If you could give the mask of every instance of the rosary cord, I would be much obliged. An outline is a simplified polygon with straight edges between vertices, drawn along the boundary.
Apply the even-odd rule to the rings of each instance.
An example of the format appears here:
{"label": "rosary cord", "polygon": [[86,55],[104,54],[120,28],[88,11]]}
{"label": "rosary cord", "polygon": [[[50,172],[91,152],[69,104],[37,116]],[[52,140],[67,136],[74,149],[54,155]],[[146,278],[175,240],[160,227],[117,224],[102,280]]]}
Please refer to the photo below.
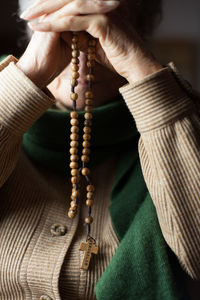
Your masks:
{"label": "rosary cord", "polygon": [[94,39],[89,39],[89,45],[87,53],[87,61],[88,73],[86,77],[88,84],[88,89],[85,93],[85,108],[83,133],[82,152],[81,160],[82,162],[81,168],[79,169],[78,165],[79,158],[78,154],[79,136],[79,126],[78,113],[76,107],[76,102],[78,98],[78,94],[75,92],[75,88],[78,84],[79,72],[79,58],[78,58],[80,54],[78,46],[78,37],[77,33],[73,33],[72,44],[72,70],[71,93],[71,99],[73,102],[73,110],[71,113],[71,131],[70,140],[71,138],[70,147],[70,161],[72,189],[71,200],[70,207],[68,213],[68,217],[72,219],[76,216],[78,207],[78,202],[80,194],[79,189],[80,175],[84,176],[87,184],[86,189],[87,196],[86,201],[86,205],[88,208],[88,214],[85,220],[86,225],[87,229],[87,236],[86,240],[90,239],[91,225],[93,221],[92,212],[92,207],[94,203],[94,187],[91,183],[89,176],[90,174],[90,170],[87,165],[90,159],[90,147],[92,120],[92,113],[94,101],[94,96],[92,91],[93,83],[95,79],[94,74],[96,43]]}
{"label": "rosary cord", "polygon": [[86,78],[88,82],[88,90],[85,94],[85,112],[84,119],[85,117],[83,132],[84,130],[83,137],[83,147],[81,160],[82,162],[82,175],[85,177],[87,184],[86,190],[87,194],[86,205],[88,208],[88,216],[84,219],[87,227],[87,236],[86,240],[90,239],[91,225],[93,221],[93,217],[91,216],[92,212],[92,207],[94,203],[94,187],[91,183],[89,176],[90,172],[89,168],[86,166],[90,159],[89,154],[90,156],[90,146],[91,134],[92,120],[93,100],[94,96],[92,91],[93,83],[95,79],[94,75],[95,55],[95,50],[96,42],[94,39],[90,39],[89,44],[87,56],[87,65],[89,72]]}
{"label": "rosary cord", "polygon": [[79,138],[79,125],[78,114],[76,110],[76,102],[78,98],[78,94],[75,92],[75,88],[78,84],[77,78],[78,80],[79,76],[79,59],[78,40],[78,36],[75,32],[73,35],[72,42],[72,59],[71,61],[72,65],[72,69],[71,92],[71,99],[73,102],[73,110],[70,114],[71,118],[70,123],[71,123],[70,148],[70,160],[71,176],[72,190],[70,207],[68,213],[68,217],[72,219],[76,216],[77,212],[79,192],[79,185],[80,176],[78,162],[79,158],[78,154]]}

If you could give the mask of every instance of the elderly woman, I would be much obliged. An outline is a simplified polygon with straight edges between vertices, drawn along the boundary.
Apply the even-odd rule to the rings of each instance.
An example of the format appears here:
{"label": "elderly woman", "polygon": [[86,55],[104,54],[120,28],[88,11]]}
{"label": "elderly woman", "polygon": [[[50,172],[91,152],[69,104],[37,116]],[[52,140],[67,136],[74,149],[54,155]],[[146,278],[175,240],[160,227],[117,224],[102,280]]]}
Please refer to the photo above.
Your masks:
{"label": "elderly woman", "polygon": [[[115,300],[119,299],[160,300],[177,300],[189,299],[190,290],[184,286],[185,277],[200,280],[200,182],[199,178],[200,164],[200,138],[199,99],[172,64],[163,67],[151,54],[143,40],[151,30],[160,11],[160,0],[143,1],[63,0],[46,0],[34,1],[20,0],[21,18],[28,20],[30,41],[22,57],[18,60],[10,55],[0,65],[1,160],[0,165],[1,202],[0,287],[1,299],[39,299],[43,300],[60,299]],[[78,169],[78,154],[82,153],[83,168]],[[78,132],[84,131],[83,144],[78,143]],[[95,106],[92,113],[93,97]],[[88,164],[90,151],[91,159]],[[71,53],[73,57],[71,67]]]}

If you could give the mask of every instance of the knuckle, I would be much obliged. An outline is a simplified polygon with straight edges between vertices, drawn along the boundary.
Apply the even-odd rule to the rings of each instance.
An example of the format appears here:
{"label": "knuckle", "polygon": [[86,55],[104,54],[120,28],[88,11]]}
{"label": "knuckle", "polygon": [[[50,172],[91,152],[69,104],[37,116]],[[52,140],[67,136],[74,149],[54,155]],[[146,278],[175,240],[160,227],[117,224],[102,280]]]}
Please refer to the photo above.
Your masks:
{"label": "knuckle", "polygon": [[66,18],[66,25],[69,25],[74,23],[75,17],[76,16],[71,15],[73,16],[68,16],[70,17]]}
{"label": "knuckle", "polygon": [[105,15],[98,15],[98,17],[96,17],[94,21],[90,23],[90,29],[93,33],[96,38],[101,37],[101,39],[104,35],[105,36],[107,30],[108,22],[108,17]]}

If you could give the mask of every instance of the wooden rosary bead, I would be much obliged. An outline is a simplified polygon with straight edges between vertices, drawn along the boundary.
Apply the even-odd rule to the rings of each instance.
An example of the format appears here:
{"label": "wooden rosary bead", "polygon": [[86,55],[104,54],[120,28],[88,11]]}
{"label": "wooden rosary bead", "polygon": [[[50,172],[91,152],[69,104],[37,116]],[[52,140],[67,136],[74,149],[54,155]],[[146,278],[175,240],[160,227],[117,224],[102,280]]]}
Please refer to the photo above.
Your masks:
{"label": "wooden rosary bead", "polygon": [[72,57],[75,58],[79,57],[80,52],[78,51],[80,50],[73,50],[72,53]]}
{"label": "wooden rosary bead", "polygon": [[78,133],[79,131],[79,127],[77,126],[72,126],[71,128],[71,132],[74,133]]}
{"label": "wooden rosary bead", "polygon": [[89,46],[94,47],[96,46],[96,40],[94,39],[90,39],[89,42]]}
{"label": "wooden rosary bead", "polygon": [[79,59],[77,57],[73,57],[71,60],[72,63],[75,64],[79,64]]}
{"label": "wooden rosary bead", "polygon": [[83,140],[86,141],[90,141],[91,139],[91,135],[89,134],[83,134]]}
{"label": "wooden rosary bead", "polygon": [[94,186],[92,185],[87,185],[86,190],[89,192],[94,192],[95,190]]}
{"label": "wooden rosary bead", "polygon": [[76,214],[77,210],[76,208],[72,208],[71,206],[71,202],[72,202],[71,200],[70,205],[69,211],[74,212],[72,213]]}
{"label": "wooden rosary bead", "polygon": [[75,196],[71,195],[71,200],[72,198],[71,205],[73,201],[74,203],[79,196]]}
{"label": "wooden rosary bead", "polygon": [[78,119],[71,119],[70,122],[71,125],[74,126],[75,126],[79,125],[79,123]]}
{"label": "wooden rosary bead", "polygon": [[[71,211],[75,212],[75,216],[76,214],[78,206],[77,205],[73,200],[70,205]],[[72,202],[73,202],[73,203],[72,204]]]}
{"label": "wooden rosary bead", "polygon": [[76,79],[72,79],[71,81],[71,85],[72,87],[76,87],[78,85],[78,81]]}
{"label": "wooden rosary bead", "polygon": [[78,113],[76,111],[72,111],[70,114],[71,118],[73,119],[77,119],[78,117]]}
{"label": "wooden rosary bead", "polygon": [[88,61],[90,61],[95,60],[96,56],[95,53],[91,53],[87,55]]}
{"label": "wooden rosary bead", "polygon": [[74,140],[70,142],[70,144],[71,148],[78,147],[79,143],[78,141],[74,141]]}
{"label": "wooden rosary bead", "polygon": [[75,198],[80,196],[80,192],[77,190],[73,191],[72,192],[72,197],[76,197]]}
{"label": "wooden rosary bead", "polygon": [[[77,184],[72,184],[72,192],[77,190]],[[80,176],[80,175],[79,174],[79,176]]]}
{"label": "wooden rosary bead", "polygon": [[75,162],[79,160],[79,156],[74,154],[70,156],[70,160],[73,162]]}
{"label": "wooden rosary bead", "polygon": [[[74,190],[72,190],[71,199],[73,201],[75,201],[76,198],[77,197],[73,196],[73,192],[77,192]],[[74,184],[73,182],[72,184]]]}
{"label": "wooden rosary bead", "polygon": [[86,224],[90,224],[94,221],[93,220],[92,216],[89,216],[85,218],[85,222]]}
{"label": "wooden rosary bead", "polygon": [[73,133],[70,135],[70,139],[76,141],[78,140],[79,136],[77,133]]}
{"label": "wooden rosary bead", "polygon": [[72,208],[71,206],[71,202],[70,205],[69,212],[73,213],[74,215],[75,216],[77,212],[77,208],[76,207]]}
{"label": "wooden rosary bead", "polygon": [[71,46],[72,50],[78,50],[78,46],[77,42],[74,42],[74,44],[73,42]]}
{"label": "wooden rosary bead", "polygon": [[91,192],[87,192],[87,197],[88,199],[92,199],[94,195],[94,193],[90,191]]}
{"label": "wooden rosary bead", "polygon": [[74,210],[69,210],[68,215],[69,218],[72,219],[75,217],[77,212]]}
{"label": "wooden rosary bead", "polygon": [[[76,205],[76,201],[74,200],[73,199],[70,203],[70,209],[72,209],[72,207]],[[72,196],[71,197],[72,199]]]}
{"label": "wooden rosary bead", "polygon": [[70,162],[70,168],[73,169],[78,169],[78,163],[76,162]]}
{"label": "wooden rosary bead", "polygon": [[[79,191],[77,190],[72,190],[71,198],[73,202],[74,201],[75,201],[76,198],[80,196],[74,196],[73,192],[74,193]],[[73,182],[72,184],[74,184]],[[77,185],[77,184],[76,183],[76,185]]]}
{"label": "wooden rosary bead", "polygon": [[94,82],[95,80],[95,76],[92,74],[88,74],[86,77],[87,81],[89,81]]}
{"label": "wooden rosary bead", "polygon": [[77,209],[77,205],[75,201],[71,201],[70,204],[70,206],[72,210],[76,210]]}
{"label": "wooden rosary bead", "polygon": [[86,105],[93,106],[94,104],[94,100],[92,99],[86,99],[85,102]]}
{"label": "wooden rosary bead", "polygon": [[91,128],[86,126],[83,128],[84,133],[89,134],[87,133],[91,133]]}
{"label": "wooden rosary bead", "polygon": [[76,64],[72,64],[72,68],[71,66],[72,71],[78,71],[79,70],[79,66]]}
{"label": "wooden rosary bead", "polygon": [[92,120],[85,120],[84,122],[84,126],[92,126]]}
{"label": "wooden rosary bead", "polygon": [[94,205],[94,200],[90,199],[87,199],[86,202],[86,206],[90,206],[90,207]]}
{"label": "wooden rosary bead", "polygon": [[78,41],[78,37],[75,32],[74,34],[73,32],[72,43],[77,43]]}
{"label": "wooden rosary bead", "polygon": [[74,79],[78,79],[80,75],[79,76],[79,72],[75,71],[73,71],[72,74],[72,78]]}
{"label": "wooden rosary bead", "polygon": [[83,141],[82,146],[85,148],[89,148],[90,146],[90,142],[88,141]]}
{"label": "wooden rosary bead", "polygon": [[84,155],[81,156],[81,161],[83,162],[87,162],[85,163],[89,162],[90,158],[88,157],[90,156]]}
{"label": "wooden rosary bead", "polygon": [[95,60],[91,61],[89,61],[87,62],[87,66],[88,68],[92,68],[95,67]]}
{"label": "wooden rosary bead", "polygon": [[70,98],[72,99],[70,100],[76,101],[78,98],[78,94],[76,93],[71,93]]}
{"label": "wooden rosary bead", "polygon": [[87,168],[83,168],[82,171],[81,171],[83,176],[86,176],[90,174],[90,170]]}
{"label": "wooden rosary bead", "polygon": [[71,175],[74,176],[78,176],[79,174],[79,170],[77,169],[72,169],[71,171]]}
{"label": "wooden rosary bead", "polygon": [[86,113],[85,112],[84,117],[86,120],[91,120],[93,118],[92,113]]}
{"label": "wooden rosary bead", "polygon": [[73,212],[72,211],[68,211],[68,218],[73,219],[75,216]]}
{"label": "wooden rosary bead", "polygon": [[85,98],[92,99],[94,98],[94,95],[92,91],[86,91],[85,94]]}
{"label": "wooden rosary bead", "polygon": [[79,181],[79,177],[78,176],[75,176],[71,177],[71,182],[74,183],[78,183]]}
{"label": "wooden rosary bead", "polygon": [[74,147],[72,149],[71,147],[69,151],[70,153],[71,154],[77,154],[78,152],[78,148]]}
{"label": "wooden rosary bead", "polygon": [[91,149],[86,148],[82,149],[82,154],[85,155],[90,155],[91,151],[89,150]]}
{"label": "wooden rosary bead", "polygon": [[88,112],[92,112],[93,108],[93,106],[91,106],[87,105],[86,107],[85,105],[85,111]]}

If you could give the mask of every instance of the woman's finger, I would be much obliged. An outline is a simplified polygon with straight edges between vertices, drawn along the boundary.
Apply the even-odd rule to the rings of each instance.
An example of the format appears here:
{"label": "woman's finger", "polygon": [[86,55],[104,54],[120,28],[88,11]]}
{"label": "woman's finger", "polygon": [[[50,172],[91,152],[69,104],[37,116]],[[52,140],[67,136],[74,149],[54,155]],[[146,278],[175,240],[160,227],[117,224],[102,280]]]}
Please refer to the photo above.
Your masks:
{"label": "woman's finger", "polygon": [[94,14],[102,14],[107,13],[116,8],[119,6],[120,2],[116,0],[117,1],[111,1],[105,0],[107,1],[97,0],[84,0],[86,1],[80,0],[74,0],[57,11],[48,15],[49,18],[53,20],[57,18],[61,18],[65,16],[81,15]]}
{"label": "woman's finger", "polygon": [[[95,14],[106,13],[118,7],[120,3],[118,0],[84,0],[86,1],[80,0],[75,0],[70,2],[71,1],[69,0],[65,0],[65,5],[61,7],[57,6],[56,6],[52,3],[49,2],[53,0],[51,0],[46,2],[46,4],[44,3],[42,8],[36,8],[38,12],[34,12],[34,9],[29,12],[28,15],[24,12],[25,13],[21,15],[21,18],[23,18],[27,20],[31,20],[39,17],[42,15],[49,15],[47,16],[54,19],[59,18],[66,16],[74,15],[87,14]],[[69,2],[67,5],[66,1],[68,1]]]}
{"label": "woman's finger", "polygon": [[79,16],[67,16],[59,18],[58,19],[47,22],[40,22],[36,20],[28,23],[28,24],[32,30],[46,32],[54,32],[75,31],[86,31],[90,34],[95,38],[101,38],[103,34],[106,30],[108,22],[108,17],[105,15],[99,14],[95,14],[97,15]]}
{"label": "woman's finger", "polygon": [[45,14],[49,14],[56,11],[60,9],[71,1],[72,0],[47,0],[45,1],[39,1],[25,10],[21,15],[20,18],[27,20],[31,20],[35,18],[37,18]]}

